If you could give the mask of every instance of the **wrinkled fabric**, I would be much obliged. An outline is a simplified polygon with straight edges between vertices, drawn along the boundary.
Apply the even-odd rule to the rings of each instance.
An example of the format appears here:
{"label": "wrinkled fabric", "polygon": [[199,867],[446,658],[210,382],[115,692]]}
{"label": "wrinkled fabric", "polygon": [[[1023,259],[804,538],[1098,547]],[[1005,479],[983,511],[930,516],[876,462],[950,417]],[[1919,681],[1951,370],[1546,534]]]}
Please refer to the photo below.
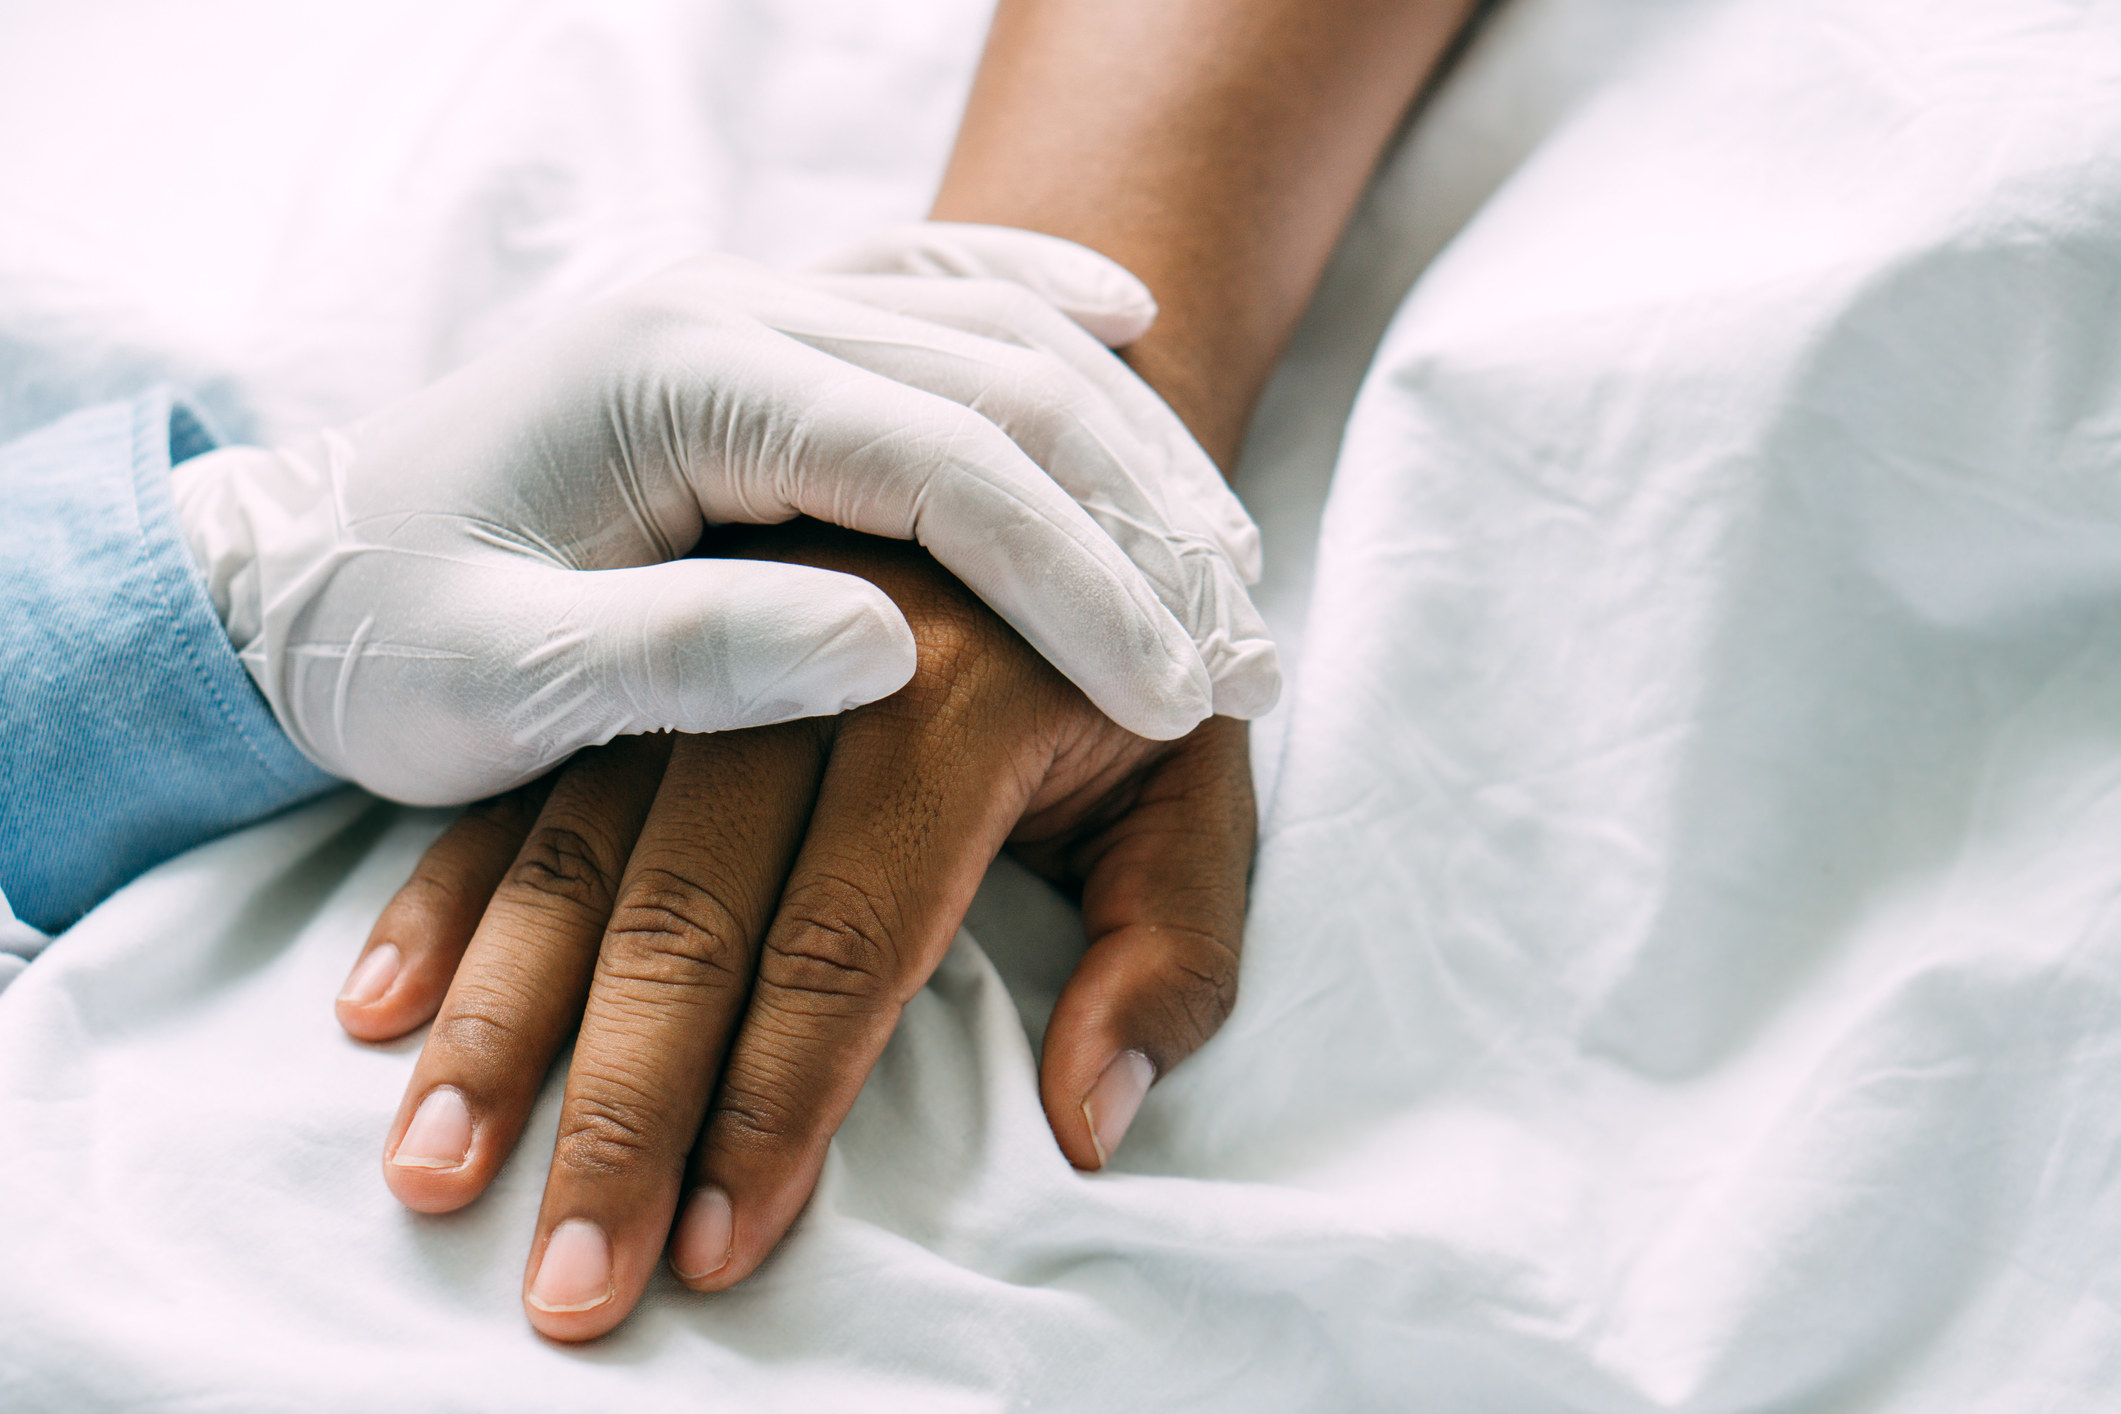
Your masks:
{"label": "wrinkled fabric", "polygon": [[198,411],[165,391],[84,410],[0,448],[0,716],[0,949],[25,956],[36,944],[18,924],[46,933],[62,930],[125,880],[214,836],[315,796],[335,783],[291,747],[229,646],[170,504],[170,466],[212,446]]}
{"label": "wrinkled fabric", "polygon": [[[2121,626],[2114,608],[2121,34],[2111,13],[2068,3],[1553,0],[1505,7],[1380,181],[1262,410],[1240,482],[1265,540],[1262,603],[1295,665],[1289,704],[1258,732],[1271,780],[1238,1009],[1223,1034],[1153,1089],[1110,1174],[1073,1174],[1043,1126],[1031,1058],[1075,922],[1051,891],[1001,865],[835,1141],[816,1199],[776,1260],[734,1293],[702,1301],[660,1277],[630,1322],[586,1350],[537,1341],[517,1300],[560,1096],[557,1079],[492,1192],[443,1219],[397,1210],[379,1180],[380,1145],[418,1046],[359,1047],[333,1030],[329,1006],[370,922],[446,818],[341,796],[183,856],[114,896],[0,994],[0,1407],[24,1408],[1496,1410],[1517,1414],[2112,1410],[2121,1368]],[[364,125],[356,164],[311,168],[309,192],[396,169],[423,199],[499,207],[507,91],[584,92],[578,113],[548,101],[550,185],[580,198],[547,266],[578,269],[627,206],[594,174],[663,167],[686,132],[749,175],[696,200],[701,224],[810,255],[884,217],[916,215],[977,43],[974,9],[815,5],[717,10],[704,48],[627,39],[646,20],[514,19],[507,64],[398,87],[463,103],[407,157],[408,117]],[[276,381],[240,320],[219,347],[261,421],[305,391],[410,376],[380,356],[336,384],[323,357]],[[646,122],[598,151],[586,116],[663,88],[676,51],[728,125]],[[316,245],[337,239],[297,222],[282,259],[305,315],[333,305]],[[409,203],[389,216],[404,263],[443,262]],[[460,328],[413,299],[368,330]],[[1305,530],[1343,421],[1347,429],[1315,548]],[[530,275],[462,328],[551,293]],[[441,17],[428,42],[453,55],[472,19]],[[336,56],[385,52],[331,33]]]}

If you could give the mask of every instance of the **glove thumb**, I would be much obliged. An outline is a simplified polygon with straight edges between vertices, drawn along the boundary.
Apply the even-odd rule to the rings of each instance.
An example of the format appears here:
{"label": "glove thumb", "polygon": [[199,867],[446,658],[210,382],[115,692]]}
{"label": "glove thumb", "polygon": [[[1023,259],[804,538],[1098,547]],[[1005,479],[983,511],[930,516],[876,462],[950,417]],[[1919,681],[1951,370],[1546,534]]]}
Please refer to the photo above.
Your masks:
{"label": "glove thumb", "polygon": [[518,570],[504,605],[512,626],[500,636],[515,643],[500,721],[519,762],[520,780],[533,777],[576,750],[624,734],[663,730],[709,733],[835,713],[890,695],[911,679],[917,660],[912,632],[889,597],[864,579],[822,569],[753,560],[686,559],[645,567],[596,571]]}
{"label": "glove thumb", "polygon": [[822,273],[935,275],[1009,280],[1027,287],[1109,347],[1120,348],[1137,340],[1153,325],[1159,309],[1147,286],[1118,262],[1075,242],[1020,228],[966,223],[920,222],[885,228],[858,245],[811,267]]}

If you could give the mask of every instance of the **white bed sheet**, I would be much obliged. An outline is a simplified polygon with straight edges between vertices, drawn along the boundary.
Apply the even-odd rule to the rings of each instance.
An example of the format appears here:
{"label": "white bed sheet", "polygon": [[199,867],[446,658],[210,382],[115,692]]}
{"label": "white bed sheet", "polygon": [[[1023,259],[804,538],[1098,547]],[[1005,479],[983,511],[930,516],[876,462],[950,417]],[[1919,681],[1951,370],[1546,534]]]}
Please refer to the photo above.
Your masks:
{"label": "white bed sheet", "polygon": [[[1043,1131],[1029,1047],[1072,925],[1064,904],[1004,865],[854,1109],[811,1209],[777,1260],[738,1292],[704,1301],[663,1280],[620,1333],[584,1350],[539,1342],[516,1306],[558,1088],[488,1197],[441,1220],[400,1212],[380,1185],[377,1146],[417,1048],[345,1042],[328,1005],[369,922],[445,818],[343,795],[180,858],[116,895],[0,994],[0,1407],[12,1409],[790,1409],[2109,1410],[2121,1401],[2121,920],[2121,16],[2074,3],[1529,0],[1506,9],[1379,184],[1263,410],[1241,479],[1269,537],[1269,613],[1301,652],[1292,706],[1258,735],[1273,779],[1239,1009],[1221,1038],[1157,1087],[1112,1174],[1074,1175]],[[0,416],[19,426],[163,375],[199,386],[236,430],[266,436],[358,412],[571,300],[702,241],[790,261],[921,203],[977,47],[979,3],[690,6],[48,7],[9,14],[0,77],[0,144]],[[1345,417],[1347,431],[1313,560],[1310,531]]]}

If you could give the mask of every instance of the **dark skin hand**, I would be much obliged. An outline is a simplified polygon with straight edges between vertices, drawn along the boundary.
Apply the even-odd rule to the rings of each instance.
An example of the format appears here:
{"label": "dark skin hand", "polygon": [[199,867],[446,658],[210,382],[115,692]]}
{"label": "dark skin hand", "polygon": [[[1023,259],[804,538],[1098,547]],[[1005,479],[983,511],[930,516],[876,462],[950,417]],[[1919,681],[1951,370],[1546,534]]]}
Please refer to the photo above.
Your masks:
{"label": "dark skin hand", "polygon": [[550,1175],[525,1277],[525,1309],[539,1331],[569,1341],[604,1334],[635,1305],[668,1241],[673,1270],[695,1290],[723,1290],[755,1269],[794,1221],[815,1184],[833,1135],[911,998],[943,958],[986,867],[1005,843],[1035,869],[1080,886],[1089,947],[1050,1019],[1040,1067],[1041,1097],[1060,1150],[1080,1169],[1100,1168],[1147,1084],[1212,1035],[1233,1002],[1255,815],[1243,723],[1214,718],[1180,742],[1152,743],[1119,729],[920,549],[798,521],[717,549],[861,573],[891,594],[916,632],[920,668],[899,694],[842,716],[711,736],[630,738],[582,755],[542,784],[472,810],[437,841],[377,924],[355,974],[386,946],[403,960],[379,996],[339,1002],[340,1021],[356,1037],[383,1041],[436,1019],[386,1144],[385,1180],[408,1207],[443,1213],[475,1199],[514,1146],[552,1060],[580,1023]]}
{"label": "dark skin hand", "polygon": [[934,219],[1025,227],[1074,240],[1114,258],[1147,284],[1161,307],[1158,320],[1125,356],[1226,469],[1231,466],[1260,390],[1300,318],[1368,179],[1404,115],[1474,11],[1472,0],[999,0],[958,138],[933,207]]}
{"label": "dark skin hand", "polygon": [[[721,1290],[753,1270],[801,1209],[835,1131],[905,1003],[938,962],[985,866],[1005,841],[1037,868],[1081,884],[1089,949],[1048,1024],[1041,1093],[1059,1147],[1079,1168],[1099,1167],[1141,1090],[1215,1030],[1231,1003],[1254,816],[1243,724],[1213,719],[1177,744],[1146,743],[1116,729],[920,552],[802,528],[766,532],[752,550],[865,574],[898,598],[920,642],[921,671],[899,695],[839,718],[716,737],[626,739],[582,756],[542,784],[474,809],[439,840],[378,924],[339,1008],[349,1033],[377,1041],[404,1034],[441,1011],[385,1151],[391,1188],[413,1208],[445,1212],[477,1196],[516,1140],[547,1066],[580,1017],[582,1033],[524,1290],[533,1325],[563,1340],[602,1334],[635,1304],[677,1213],[672,1265],[697,1290]],[[1143,278],[1163,308],[1156,326],[1124,356],[1228,469],[1258,393],[1395,126],[1473,8],[1467,0],[1001,0],[934,216],[1046,230],[1104,251]],[[547,1264],[571,1272],[579,1301],[539,1301],[533,1288]]]}

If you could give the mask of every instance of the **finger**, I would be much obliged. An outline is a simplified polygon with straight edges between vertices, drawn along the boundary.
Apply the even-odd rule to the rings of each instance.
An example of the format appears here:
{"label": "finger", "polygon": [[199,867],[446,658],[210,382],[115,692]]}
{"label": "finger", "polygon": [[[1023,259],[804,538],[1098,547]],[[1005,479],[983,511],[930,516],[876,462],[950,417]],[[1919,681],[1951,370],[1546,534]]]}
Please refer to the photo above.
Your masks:
{"label": "finger", "polygon": [[[953,400],[865,370],[791,339],[776,370],[791,397],[802,389],[811,413],[803,445],[811,457],[787,479],[792,510],[853,529],[918,542],[1001,615],[1113,719],[1141,734],[1164,738],[1183,734],[1207,714],[1212,686],[1190,637],[1141,570],[1044,468],[987,416]],[[1089,456],[1093,443],[1085,438],[1077,447]]]}
{"label": "finger", "polygon": [[468,657],[487,665],[480,677],[486,696],[461,705],[446,727],[410,740],[382,713],[349,725],[342,753],[381,764],[363,782],[380,793],[412,803],[451,803],[520,782],[583,748],[628,733],[728,730],[839,711],[892,693],[915,668],[912,634],[889,598],[856,576],[786,564],[685,558],[658,565],[582,572],[539,566],[456,566],[448,586],[461,614],[422,627],[436,638],[410,653],[403,644],[363,640],[338,666],[408,700],[433,689],[436,673]]}
{"label": "finger", "polygon": [[[918,368],[937,357],[964,359],[942,347],[968,337],[788,282],[779,306],[758,315],[809,333],[766,342],[741,332],[742,380],[689,378],[666,391],[686,436],[674,454],[710,519],[772,524],[800,514],[875,535],[917,540],[1015,627],[1115,720],[1144,735],[1167,739],[1191,730],[1210,710],[1213,687],[1190,637],[1137,567],[1054,479],[988,417],[913,385]],[[678,372],[730,364],[732,334],[722,319],[672,322],[660,335],[662,362]],[[676,306],[713,300],[732,272],[713,262],[692,262],[642,296]],[[810,346],[804,339],[866,327],[895,352],[886,371],[870,370]],[[788,409],[764,428],[748,425],[748,409]]]}
{"label": "finger", "polygon": [[[962,715],[924,700],[922,678],[907,693],[844,719],[836,736],[809,828],[761,951],[751,1001],[729,1054],[701,1143],[687,1178],[686,1208],[672,1242],[673,1268],[695,1290],[722,1290],[752,1272],[784,1235],[815,1186],[828,1146],[896,1025],[901,1009],[941,960],[984,872],[1044,766],[1020,761],[1004,734],[966,726]],[[909,720],[926,720],[929,729],[909,736]]]}
{"label": "finger", "polygon": [[[908,275],[903,277],[818,278],[815,283],[845,297],[955,330],[981,342],[1033,349],[1061,361],[1073,382],[1096,395],[1083,406],[1102,409],[1150,453],[1121,463],[1120,470],[1132,477],[1153,476],[1180,531],[1206,539],[1230,559],[1246,584],[1256,582],[1261,572],[1259,532],[1223,473],[1171,407],[1131,367],[1018,277],[941,279]],[[1107,472],[1103,466],[1058,464],[1034,452],[1034,457],[1083,501],[1083,487],[1073,483],[1087,474]],[[1015,418],[1037,408],[1037,403],[998,404],[997,422],[1016,435]],[[932,385],[916,371],[911,376],[929,390],[964,401],[943,386]],[[993,351],[976,345],[963,348],[976,362]]]}
{"label": "finger", "polygon": [[599,733],[669,730],[690,733],[729,731],[807,717],[830,716],[896,692],[915,671],[915,645],[910,629],[889,597],[860,577],[812,567],[761,561],[683,559],[663,564],[580,575],[538,573],[535,594],[526,585],[521,612],[550,639],[578,634],[583,667],[615,712],[594,727]]}
{"label": "finger", "polygon": [[811,267],[819,272],[889,274],[1016,280],[1107,347],[1120,348],[1142,337],[1154,323],[1159,309],[1148,287],[1122,265],[1078,243],[1027,229],[981,224],[926,221],[885,228],[863,242]]}
{"label": "finger", "polygon": [[1133,808],[1081,848],[1072,864],[1084,880],[1083,915],[1091,945],[1063,990],[1048,1023],[1041,1058],[1041,1098],[1063,1154],[1079,1169],[1101,1169],[1117,1148],[1152,1082],[1195,1051],[1221,1026],[1235,1001],[1246,889],[1257,821],[1243,723],[1215,717],[1145,773]]}
{"label": "finger", "polygon": [[866,277],[834,285],[920,316],[924,323],[971,331],[959,342],[930,331],[924,358],[906,355],[907,335],[838,326],[797,336],[851,364],[888,368],[894,376],[966,407],[993,422],[1078,503],[1133,564],[1190,637],[1212,681],[1214,711],[1251,718],[1270,709],[1280,690],[1279,658],[1266,626],[1244,588],[1260,574],[1259,532],[1212,462],[1171,410],[1121,362],[1031,292],[1007,282]]}
{"label": "finger", "polygon": [[808,818],[824,750],[824,728],[799,723],[745,733],[686,738],[679,744],[629,863],[602,945],[569,1075],[553,1160],[524,1282],[524,1306],[534,1326],[548,1336],[574,1341],[603,1334],[633,1309],[669,1238],[687,1155],[694,1145],[726,1045],[750,993],[753,959]]}
{"label": "finger", "polygon": [[385,1181],[403,1204],[424,1212],[453,1211],[485,1189],[518,1138],[553,1058],[573,1028],[625,861],[655,793],[672,744],[667,736],[639,736],[583,753],[563,770],[481,919],[445,997],[386,1140]]}
{"label": "finger", "polygon": [[411,876],[381,914],[335,1003],[337,1018],[348,1034],[365,1041],[385,1041],[404,1034],[432,1019],[488,902],[529,831],[550,788],[549,777],[471,806],[426,850]]}

